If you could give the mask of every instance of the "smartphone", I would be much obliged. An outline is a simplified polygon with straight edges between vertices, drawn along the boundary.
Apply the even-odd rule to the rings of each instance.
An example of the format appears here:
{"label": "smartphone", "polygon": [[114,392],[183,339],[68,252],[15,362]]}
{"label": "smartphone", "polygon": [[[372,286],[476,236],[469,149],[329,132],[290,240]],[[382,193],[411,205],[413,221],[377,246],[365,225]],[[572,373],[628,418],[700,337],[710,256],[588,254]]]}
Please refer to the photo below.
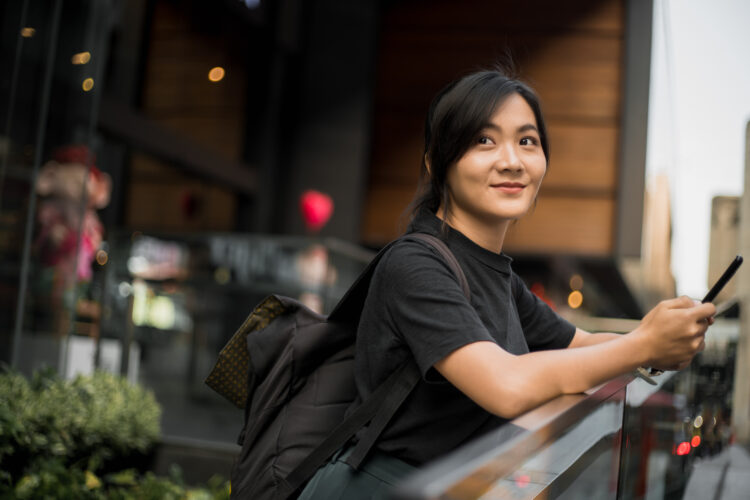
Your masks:
{"label": "smartphone", "polygon": [[705,296],[701,302],[704,303],[713,301],[714,299],[732,277],[743,262],[743,257],[738,254],[714,285]]}

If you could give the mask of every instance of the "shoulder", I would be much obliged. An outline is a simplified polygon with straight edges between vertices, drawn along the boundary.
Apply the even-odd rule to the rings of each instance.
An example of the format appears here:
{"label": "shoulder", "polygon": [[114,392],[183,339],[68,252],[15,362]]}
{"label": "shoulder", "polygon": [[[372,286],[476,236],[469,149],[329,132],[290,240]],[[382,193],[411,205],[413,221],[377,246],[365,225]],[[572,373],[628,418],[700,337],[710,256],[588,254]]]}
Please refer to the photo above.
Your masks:
{"label": "shoulder", "polygon": [[511,285],[514,296],[529,290],[523,280],[511,269],[510,275]]}
{"label": "shoulder", "polygon": [[535,310],[539,307],[543,307],[543,302],[531,291],[523,280],[515,272],[511,270],[511,288],[514,299],[519,310],[521,312],[528,310]]}
{"label": "shoulder", "polygon": [[407,271],[416,268],[450,269],[444,258],[440,255],[439,251],[430,244],[422,240],[406,238],[395,242],[383,257],[381,263],[377,268],[382,268],[387,271]]}
{"label": "shoulder", "polygon": [[388,288],[399,287],[409,289],[417,287],[443,287],[458,283],[453,271],[447,261],[431,244],[421,240],[411,239],[403,239],[394,243],[391,247],[382,257],[375,271],[375,281],[385,280],[392,285]]}

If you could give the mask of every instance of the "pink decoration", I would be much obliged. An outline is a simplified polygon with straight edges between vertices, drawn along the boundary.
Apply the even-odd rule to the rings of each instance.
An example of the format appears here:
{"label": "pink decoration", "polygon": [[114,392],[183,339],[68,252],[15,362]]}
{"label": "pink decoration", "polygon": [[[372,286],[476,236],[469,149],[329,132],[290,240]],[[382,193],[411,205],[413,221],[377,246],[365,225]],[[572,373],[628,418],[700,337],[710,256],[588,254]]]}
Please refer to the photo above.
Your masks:
{"label": "pink decoration", "polygon": [[[38,228],[35,246],[42,265],[55,269],[63,279],[61,287],[70,288],[75,281],[89,282],[93,275],[91,266],[96,252],[101,244],[104,230],[95,210],[108,205],[111,191],[111,178],[92,164],[94,158],[86,146],[69,146],[59,150],[54,154],[55,160],[47,162],[42,168],[37,179],[36,190],[40,197],[37,214]],[[62,290],[52,291],[59,295]],[[81,205],[85,200],[86,204],[82,209]],[[74,277],[73,269],[78,269]],[[80,237],[80,241],[76,241],[76,236]]]}
{"label": "pink decoration", "polygon": [[334,203],[329,195],[314,190],[308,190],[303,193],[300,198],[300,208],[308,231],[317,232],[325,225],[333,213]]}

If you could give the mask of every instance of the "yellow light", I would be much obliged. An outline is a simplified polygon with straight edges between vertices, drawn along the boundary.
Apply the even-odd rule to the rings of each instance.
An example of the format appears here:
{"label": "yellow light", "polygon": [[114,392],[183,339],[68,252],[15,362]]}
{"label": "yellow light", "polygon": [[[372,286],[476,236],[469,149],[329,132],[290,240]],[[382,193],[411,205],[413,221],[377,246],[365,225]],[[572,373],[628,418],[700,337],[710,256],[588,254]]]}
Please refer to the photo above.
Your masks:
{"label": "yellow light", "polygon": [[90,52],[86,51],[87,52],[82,52],[74,54],[71,59],[72,64],[76,65],[80,65],[87,64],[90,60],[91,56]]}
{"label": "yellow light", "polygon": [[102,250],[98,250],[96,253],[96,260],[99,265],[102,266],[106,265],[108,261],[108,255],[106,251]]}
{"label": "yellow light", "polygon": [[216,282],[222,285],[227,284],[231,278],[231,274],[229,270],[225,267],[220,267],[215,270],[214,274],[214,278]]}
{"label": "yellow light", "polygon": [[21,29],[21,36],[25,38],[30,38],[34,36],[35,34],[35,29],[31,27],[25,27]]}
{"label": "yellow light", "polygon": [[576,289],[569,294],[568,299],[568,304],[571,308],[576,309],[582,305],[583,300],[583,296],[581,292]]}
{"label": "yellow light", "polygon": [[695,428],[700,428],[703,424],[703,417],[700,415],[698,415],[695,419],[693,424]]}
{"label": "yellow light", "polygon": [[208,75],[208,79],[212,82],[217,82],[221,81],[224,77],[225,76],[225,72],[224,68],[220,67],[214,67],[209,71]]}
{"label": "yellow light", "polygon": [[583,278],[578,274],[574,274],[570,279],[569,283],[571,290],[581,290],[583,286]]}
{"label": "yellow light", "polygon": [[82,89],[86,92],[90,91],[94,86],[94,79],[89,77],[84,80],[82,84]]}
{"label": "yellow light", "polygon": [[132,294],[133,298],[132,309],[132,320],[134,325],[142,325],[146,324],[148,312],[148,290],[145,282],[139,281],[134,281],[132,285]]}
{"label": "yellow light", "polygon": [[147,320],[150,325],[160,329],[170,329],[174,327],[175,319],[175,309],[173,301],[169,297],[161,296],[155,296],[150,301]]}

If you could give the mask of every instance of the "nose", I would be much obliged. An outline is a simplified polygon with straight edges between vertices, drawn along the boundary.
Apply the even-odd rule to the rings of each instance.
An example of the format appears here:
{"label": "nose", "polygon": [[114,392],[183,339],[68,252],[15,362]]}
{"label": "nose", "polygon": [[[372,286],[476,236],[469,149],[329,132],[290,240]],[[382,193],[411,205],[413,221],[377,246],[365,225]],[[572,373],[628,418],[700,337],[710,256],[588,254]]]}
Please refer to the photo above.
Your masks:
{"label": "nose", "polygon": [[523,167],[522,163],[515,144],[508,144],[503,147],[499,148],[496,160],[496,168],[502,171],[520,171]]}

